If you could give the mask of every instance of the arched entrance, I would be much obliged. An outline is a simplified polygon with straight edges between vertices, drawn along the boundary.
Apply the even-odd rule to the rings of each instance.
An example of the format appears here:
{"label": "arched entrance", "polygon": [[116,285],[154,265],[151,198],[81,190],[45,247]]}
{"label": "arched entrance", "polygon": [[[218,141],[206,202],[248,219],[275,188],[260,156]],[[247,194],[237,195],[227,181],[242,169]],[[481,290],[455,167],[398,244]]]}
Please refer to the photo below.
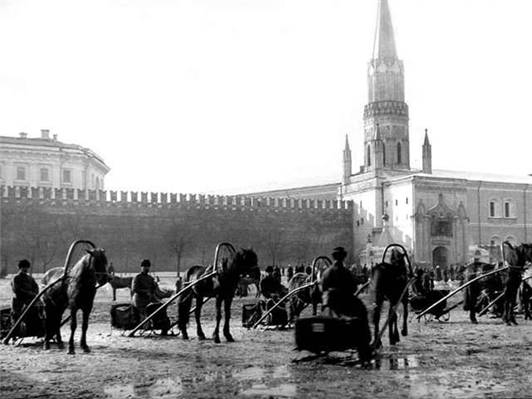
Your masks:
{"label": "arched entrance", "polygon": [[442,269],[447,268],[449,259],[448,258],[448,249],[445,247],[439,246],[434,249],[432,254],[433,264],[434,266],[439,265]]}

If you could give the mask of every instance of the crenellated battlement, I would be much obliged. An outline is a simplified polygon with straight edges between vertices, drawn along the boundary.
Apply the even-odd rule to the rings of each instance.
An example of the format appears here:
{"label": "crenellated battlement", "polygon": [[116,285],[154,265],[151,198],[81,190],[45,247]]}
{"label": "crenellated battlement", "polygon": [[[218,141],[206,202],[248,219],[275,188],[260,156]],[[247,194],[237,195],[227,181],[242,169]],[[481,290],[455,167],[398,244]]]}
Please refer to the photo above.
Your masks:
{"label": "crenellated battlement", "polygon": [[268,209],[303,210],[331,210],[351,212],[353,208],[353,201],[300,199],[265,197],[261,198],[242,196],[230,196],[195,194],[187,194],[152,192],[91,190],[77,190],[69,188],[54,189],[42,187],[6,186],[1,185],[0,190],[0,197],[3,203],[29,201],[43,203],[52,206],[85,206],[96,205],[108,207],[170,208],[179,207],[193,207],[203,209],[218,208],[239,210]]}

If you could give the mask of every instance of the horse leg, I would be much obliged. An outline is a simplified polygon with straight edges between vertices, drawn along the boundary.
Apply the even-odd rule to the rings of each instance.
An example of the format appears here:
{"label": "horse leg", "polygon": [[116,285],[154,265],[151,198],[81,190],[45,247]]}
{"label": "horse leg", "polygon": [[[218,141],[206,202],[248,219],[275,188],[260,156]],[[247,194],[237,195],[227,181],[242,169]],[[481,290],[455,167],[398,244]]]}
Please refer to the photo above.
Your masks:
{"label": "horse leg", "polygon": [[82,312],[82,331],[80,343],[80,347],[82,348],[85,353],[90,353],[90,349],[86,342],[86,335],[89,323],[90,309],[83,309]]}
{"label": "horse leg", "polygon": [[408,299],[407,294],[405,294],[405,298],[403,298],[403,324],[401,332],[402,336],[407,336],[408,334]]}
{"label": "horse leg", "polygon": [[192,293],[188,293],[178,299],[178,327],[182,335],[182,339],[189,339],[187,331],[187,326],[189,319],[189,314],[192,301]]}
{"label": "horse leg", "polygon": [[53,336],[53,332],[55,331],[55,326],[53,325],[54,321],[55,323],[56,317],[53,311],[50,307],[46,307],[45,310],[46,317],[45,318],[45,333],[43,345],[43,349],[46,350],[50,349],[50,340]]}
{"label": "horse leg", "polygon": [[388,318],[389,317],[388,329],[389,331],[389,339],[390,345],[395,345],[399,340],[399,335],[397,329],[397,314],[390,306]]}
{"label": "horse leg", "polygon": [[198,296],[196,297],[195,318],[197,331],[197,335],[199,340],[203,340],[205,339],[205,335],[202,329],[200,321],[201,319],[201,310],[203,303],[203,298],[202,296]]}
{"label": "horse leg", "polygon": [[231,311],[232,297],[231,297],[224,299],[224,316],[225,316],[223,332],[224,336],[225,337],[227,342],[234,342],[234,339],[230,333],[230,323]]}
{"label": "horse leg", "polygon": [[221,310],[222,298],[218,296],[219,297],[216,297],[215,305],[216,309],[216,324],[215,329],[213,333],[213,339],[215,343],[220,343],[219,331],[219,327],[221,319]]}
{"label": "horse leg", "polygon": [[71,332],[69,341],[69,345],[68,354],[75,354],[74,341],[74,334],[77,327],[77,309],[73,308],[71,308]]}
{"label": "horse leg", "polygon": [[62,314],[58,314],[55,321],[55,335],[57,343],[59,349],[64,349],[64,346],[61,335],[61,324]]}
{"label": "horse leg", "polygon": [[113,295],[113,301],[116,301],[116,288],[114,287],[112,287]]}
{"label": "horse leg", "polygon": [[379,329],[380,317],[382,305],[382,300],[381,298],[377,298],[377,299],[373,305],[373,314],[374,336],[374,340],[372,345],[376,348],[380,348],[382,345],[382,343],[379,336]]}

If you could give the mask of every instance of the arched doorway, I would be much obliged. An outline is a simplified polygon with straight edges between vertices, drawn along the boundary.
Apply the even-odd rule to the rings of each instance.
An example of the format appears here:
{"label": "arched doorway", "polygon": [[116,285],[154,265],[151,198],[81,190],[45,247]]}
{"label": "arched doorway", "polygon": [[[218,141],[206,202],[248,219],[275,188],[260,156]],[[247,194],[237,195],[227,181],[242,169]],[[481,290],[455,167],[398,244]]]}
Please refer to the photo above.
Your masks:
{"label": "arched doorway", "polygon": [[449,260],[448,257],[448,249],[445,247],[439,246],[441,247],[436,247],[433,251],[432,255],[433,263],[434,266],[438,265],[443,269],[447,268]]}

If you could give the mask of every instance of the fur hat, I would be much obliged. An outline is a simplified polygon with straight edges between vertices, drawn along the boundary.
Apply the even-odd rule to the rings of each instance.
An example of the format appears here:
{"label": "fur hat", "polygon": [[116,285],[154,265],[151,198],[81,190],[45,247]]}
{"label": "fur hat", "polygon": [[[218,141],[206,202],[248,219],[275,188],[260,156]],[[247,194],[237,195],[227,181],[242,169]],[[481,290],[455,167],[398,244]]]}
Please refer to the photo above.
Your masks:
{"label": "fur hat", "polygon": [[333,249],[332,255],[333,259],[338,260],[344,260],[347,255],[347,253],[343,247],[337,247]]}
{"label": "fur hat", "polygon": [[140,266],[143,267],[150,267],[151,265],[151,264],[150,260],[146,259],[142,260],[142,261]]}
{"label": "fur hat", "polygon": [[27,259],[23,259],[18,262],[18,268],[30,268],[30,263]]}

